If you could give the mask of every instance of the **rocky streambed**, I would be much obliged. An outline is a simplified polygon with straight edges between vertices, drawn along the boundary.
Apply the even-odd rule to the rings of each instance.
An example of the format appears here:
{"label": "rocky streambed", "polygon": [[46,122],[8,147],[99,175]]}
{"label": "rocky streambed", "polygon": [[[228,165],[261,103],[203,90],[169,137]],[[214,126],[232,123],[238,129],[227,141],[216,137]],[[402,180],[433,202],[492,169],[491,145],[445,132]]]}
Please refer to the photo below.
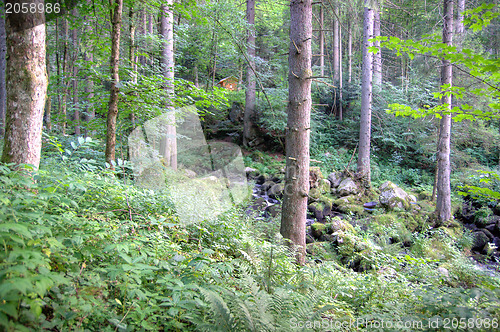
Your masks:
{"label": "rocky streambed", "polygon": [[[310,189],[308,201],[308,213],[306,222],[308,251],[312,250],[315,242],[330,242],[347,260],[351,261],[354,268],[363,270],[362,262],[353,261],[353,257],[373,249],[359,238],[352,227],[358,225],[363,229],[371,229],[384,243],[400,243],[404,246],[410,246],[412,232],[433,228],[429,218],[434,211],[435,206],[426,193],[408,193],[388,180],[378,188],[370,190],[365,189],[355,177],[346,172],[332,172],[325,178],[318,167],[312,167],[310,173]],[[473,233],[473,258],[484,264],[487,269],[491,269],[491,264],[497,261],[500,255],[500,216],[493,213],[500,212],[495,209],[487,219],[476,218],[477,210],[466,201],[463,208],[456,214],[456,220],[443,229],[451,234],[460,228],[459,221]],[[280,213],[284,187],[284,174],[268,175],[259,174],[255,169],[247,168],[247,178],[255,183],[253,190],[253,201],[247,212],[257,219],[270,221]]]}

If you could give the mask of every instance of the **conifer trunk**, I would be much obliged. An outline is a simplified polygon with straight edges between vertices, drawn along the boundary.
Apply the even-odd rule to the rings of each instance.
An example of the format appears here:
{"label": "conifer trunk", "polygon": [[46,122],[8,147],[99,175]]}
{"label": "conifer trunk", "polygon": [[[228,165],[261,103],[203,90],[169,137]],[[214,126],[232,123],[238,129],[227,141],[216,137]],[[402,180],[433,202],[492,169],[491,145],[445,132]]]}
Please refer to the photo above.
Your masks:
{"label": "conifer trunk", "polygon": [[280,231],[284,238],[290,240],[290,244],[297,247],[297,260],[299,264],[305,264],[305,238],[307,205],[309,188],[309,146],[311,99],[311,79],[312,74],[311,66],[312,12],[312,0],[292,0],[290,6],[291,15],[289,61],[289,97],[286,139],[286,163],[285,186],[283,201],[281,227]]}
{"label": "conifer trunk", "polygon": [[[23,164],[24,163],[33,165],[38,169],[41,152],[43,115],[48,82],[46,71],[46,44],[45,17],[43,13],[36,12],[32,13],[21,14],[7,13],[5,22],[6,30],[7,59],[6,66],[6,83],[7,99],[4,146],[1,161],[7,163]],[[43,4],[43,0],[35,0],[35,4]]]}
{"label": "conifer trunk", "polygon": [[255,0],[247,0],[247,7],[246,11],[248,28],[247,45],[248,62],[247,67],[247,87],[245,95],[244,127],[243,134],[243,145],[248,148],[255,135],[255,129],[253,121],[256,104],[256,80],[254,72],[255,66],[255,32],[254,28],[255,20]]}

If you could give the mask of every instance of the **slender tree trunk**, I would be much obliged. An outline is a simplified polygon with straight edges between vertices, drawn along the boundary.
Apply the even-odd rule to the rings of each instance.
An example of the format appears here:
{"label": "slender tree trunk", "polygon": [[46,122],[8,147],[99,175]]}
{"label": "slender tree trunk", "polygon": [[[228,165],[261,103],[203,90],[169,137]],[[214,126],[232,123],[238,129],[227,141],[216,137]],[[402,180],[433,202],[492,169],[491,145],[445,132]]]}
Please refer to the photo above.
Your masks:
{"label": "slender tree trunk", "polygon": [[[135,37],[136,33],[135,14],[134,4],[131,3],[129,11],[129,35],[130,39],[129,48],[129,61],[131,68],[131,81],[133,84],[137,84],[137,75],[138,77],[137,70],[138,70],[137,65],[138,60],[136,56],[136,41]],[[132,111],[130,114],[131,130],[133,130],[135,126],[135,113]]]}
{"label": "slender tree trunk", "polygon": [[305,231],[308,195],[309,189],[309,146],[311,99],[311,79],[312,74],[311,65],[312,13],[312,0],[291,0],[290,6],[291,16],[289,58],[289,97],[286,139],[286,163],[285,186],[283,202],[281,226],[280,231],[284,238],[290,240],[291,244],[298,247],[297,260],[299,264],[305,264]]}
{"label": "slender tree trunk", "polygon": [[325,54],[324,47],[324,11],[323,4],[321,4],[320,7],[320,28],[319,41],[319,45],[320,51],[319,49],[320,55],[320,76],[323,77],[325,76],[324,71],[324,52]]}
{"label": "slender tree trunk", "polygon": [[[380,41],[374,41],[374,45],[379,51],[373,55],[373,85],[381,89],[382,81],[382,58]],[[379,37],[381,32],[380,31],[381,27],[380,16],[380,12],[378,7],[374,11],[374,32],[373,34],[374,38]]]}
{"label": "slender tree trunk", "polygon": [[3,3],[0,6],[0,137],[3,137],[5,129],[6,100],[7,96],[6,91],[6,80],[5,76],[6,64],[6,54],[7,50],[6,45],[5,16],[4,18],[5,12]]}
{"label": "slender tree trunk", "polygon": [[[44,110],[43,122],[45,123],[46,128],[49,133],[52,129],[51,118],[51,110],[52,106],[51,101],[51,96],[47,94]],[[46,72],[48,80],[49,82],[50,80],[50,60],[49,56],[46,56]]]}
{"label": "slender tree trunk", "polygon": [[195,64],[194,69],[194,84],[196,88],[199,88],[199,79],[198,68],[197,64]]}
{"label": "slender tree trunk", "polygon": [[340,47],[339,32],[339,15],[338,6],[337,2],[334,2],[334,6],[333,27],[333,73],[334,82],[338,82],[339,78],[339,51]]}
{"label": "slender tree trunk", "polygon": [[360,128],[359,147],[357,169],[358,172],[365,183],[366,187],[369,187],[371,182],[370,159],[371,124],[372,90],[373,61],[372,54],[368,49],[371,45],[369,41],[373,36],[374,9],[368,7],[369,0],[365,0],[364,17],[363,30],[364,28],[363,41],[363,53],[362,76],[361,119]]}
{"label": "slender tree trunk", "polygon": [[[94,109],[92,105],[92,100],[94,96],[93,80],[89,73],[87,73],[85,79],[86,84],[85,85],[85,93],[86,99],[85,108],[84,112],[83,117],[85,124],[85,136],[88,137],[89,127],[89,122],[95,117],[95,113]],[[85,61],[92,63],[93,61],[93,52],[86,52],[84,56]]]}
{"label": "slender tree trunk", "polygon": [[247,68],[247,87],[245,97],[244,125],[243,136],[243,144],[245,147],[249,147],[251,142],[255,136],[255,129],[253,121],[256,103],[256,80],[254,72],[255,66],[255,32],[254,28],[255,20],[255,0],[247,0],[247,10],[246,8],[247,21],[249,28],[247,32],[247,50],[249,62]]}
{"label": "slender tree trunk", "polygon": [[165,135],[162,139],[160,145],[160,153],[163,157],[166,165],[175,170],[177,169],[177,150],[175,116],[173,101],[174,97],[174,45],[173,30],[173,14],[172,10],[173,0],[167,0],[167,4],[161,6],[160,12],[161,14],[161,26],[160,26],[163,43],[162,50],[162,61],[163,73],[166,81],[165,86],[168,97],[166,107],[166,114]]}
{"label": "slender tree trunk", "polygon": [[[451,192],[450,175],[451,171],[450,166],[450,152],[451,130],[451,114],[443,114],[440,123],[440,131],[438,145],[438,152],[437,156],[438,162],[438,173],[437,196],[436,211],[438,222],[443,223],[451,219]],[[443,43],[451,46],[453,43],[453,0],[444,0],[444,6]],[[441,84],[452,86],[452,66],[450,61],[442,59],[441,72]],[[441,102],[447,109],[451,111],[452,98],[449,93],[442,98]]]}
{"label": "slender tree trunk", "polygon": [[63,19],[63,31],[64,35],[63,50],[63,59],[62,70],[64,77],[62,80],[62,84],[63,88],[62,92],[61,111],[60,115],[61,119],[61,124],[62,134],[66,136],[67,118],[67,105],[68,85],[69,83],[67,79],[69,70],[68,69],[69,65],[68,56],[69,58],[68,45],[68,23],[67,19]]}
{"label": "slender tree trunk", "polygon": [[[78,68],[75,63],[78,57],[78,37],[77,30],[75,27],[72,31],[73,55],[73,77],[72,81],[73,97],[73,102],[74,114],[73,119],[75,123],[75,134],[77,137],[81,135],[80,124],[80,114],[78,96]],[[76,9],[73,9],[73,14],[76,18],[77,14]]]}
{"label": "slender tree trunk", "polygon": [[116,136],[116,123],[118,112],[119,87],[117,87],[119,80],[119,68],[120,46],[121,25],[123,5],[123,0],[110,0],[111,12],[112,34],[112,38],[110,68],[112,82],[108,106],[107,121],[106,146],[105,155],[105,161],[109,164],[111,169],[114,169],[115,156]]}
{"label": "slender tree trunk", "polygon": [[[46,43],[45,18],[43,12],[37,12],[23,14],[7,13],[5,22],[6,30],[7,59],[6,66],[6,83],[7,99],[4,146],[1,161],[7,163],[26,163],[38,168],[40,160],[42,136],[43,114],[48,82],[46,71]],[[42,0],[34,0],[35,5],[43,4]]]}
{"label": "slender tree trunk", "polygon": [[456,34],[459,35],[463,34],[465,30],[464,28],[464,24],[463,22],[464,16],[463,12],[465,11],[465,0],[457,0],[457,18],[455,30]]}
{"label": "slender tree trunk", "polygon": [[351,84],[352,80],[352,35],[352,24],[351,19],[349,19],[348,24],[348,81],[349,85]]}
{"label": "slender tree trunk", "polygon": [[339,52],[339,104],[338,117],[339,121],[343,121],[343,78],[342,51],[342,28],[340,25],[338,31],[340,43]]}

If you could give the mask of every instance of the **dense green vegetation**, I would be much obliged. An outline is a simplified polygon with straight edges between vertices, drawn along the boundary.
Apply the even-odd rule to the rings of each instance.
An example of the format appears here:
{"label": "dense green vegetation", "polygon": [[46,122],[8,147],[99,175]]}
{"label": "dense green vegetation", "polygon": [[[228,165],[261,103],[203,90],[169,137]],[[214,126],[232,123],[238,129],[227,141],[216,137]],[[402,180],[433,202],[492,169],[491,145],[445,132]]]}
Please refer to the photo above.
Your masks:
{"label": "dense green vegetation", "polygon": [[[136,188],[124,168],[112,173],[90,160],[103,158],[96,150],[99,142],[67,141],[57,144],[52,137],[45,146],[45,155],[34,183],[19,171],[13,171],[4,165],[0,169],[1,193],[1,288],[0,321],[7,330],[69,329],[82,330],[232,330],[274,330],[287,331],[314,321],[331,324],[360,319],[360,328],[375,320],[429,323],[434,318],[482,318],[484,323],[500,314],[499,297],[500,281],[467,257],[473,241],[471,233],[460,228],[420,228],[420,232],[409,233],[390,220],[398,214],[381,216],[370,228],[361,227],[359,221],[378,216],[338,220],[344,243],[335,245],[320,241],[309,246],[309,263],[302,267],[295,265],[293,257],[280,239],[278,219],[266,222],[247,217],[242,207],[236,207],[215,220],[180,226],[167,193]],[[262,171],[271,170],[281,164],[263,156],[263,162],[251,162]],[[363,260],[366,272],[355,272],[347,266],[354,260]],[[390,243],[389,238],[403,237],[410,247],[401,247],[402,242]],[[482,330],[493,330],[484,324]],[[60,156],[58,145],[64,150]]]}

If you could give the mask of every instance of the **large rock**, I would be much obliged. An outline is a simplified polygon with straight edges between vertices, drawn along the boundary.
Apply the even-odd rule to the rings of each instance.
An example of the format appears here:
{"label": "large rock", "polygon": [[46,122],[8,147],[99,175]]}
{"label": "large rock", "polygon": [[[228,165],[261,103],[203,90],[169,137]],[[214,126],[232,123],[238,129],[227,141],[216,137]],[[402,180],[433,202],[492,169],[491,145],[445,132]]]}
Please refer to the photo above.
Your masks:
{"label": "large rock", "polygon": [[309,176],[310,188],[317,188],[319,185],[320,180],[323,179],[323,176],[321,171],[319,167],[310,167],[309,172]]}
{"label": "large rock", "polygon": [[346,196],[356,194],[358,193],[359,189],[356,183],[350,178],[345,178],[347,179],[342,180],[338,187],[337,192],[340,196]]}
{"label": "large rock", "polygon": [[379,199],[381,205],[390,210],[395,208],[399,208],[409,210],[413,201],[414,203],[415,197],[408,194],[402,189],[390,181],[387,181],[381,185],[380,189],[381,193]]}
{"label": "large rock", "polygon": [[284,186],[282,183],[278,183],[280,184],[276,184],[271,187],[268,192],[268,196],[275,199],[280,198],[283,196]]}
{"label": "large rock", "polygon": [[475,250],[482,250],[489,241],[489,237],[482,231],[476,231],[478,232],[474,232],[474,241],[472,249]]}
{"label": "large rock", "polygon": [[332,188],[336,188],[339,186],[342,181],[342,173],[338,172],[333,172],[329,174],[327,179],[330,181],[331,185]]}
{"label": "large rock", "polygon": [[318,187],[321,193],[324,194],[329,194],[330,192],[331,184],[329,180],[325,179],[321,179],[319,182],[319,186]]}

